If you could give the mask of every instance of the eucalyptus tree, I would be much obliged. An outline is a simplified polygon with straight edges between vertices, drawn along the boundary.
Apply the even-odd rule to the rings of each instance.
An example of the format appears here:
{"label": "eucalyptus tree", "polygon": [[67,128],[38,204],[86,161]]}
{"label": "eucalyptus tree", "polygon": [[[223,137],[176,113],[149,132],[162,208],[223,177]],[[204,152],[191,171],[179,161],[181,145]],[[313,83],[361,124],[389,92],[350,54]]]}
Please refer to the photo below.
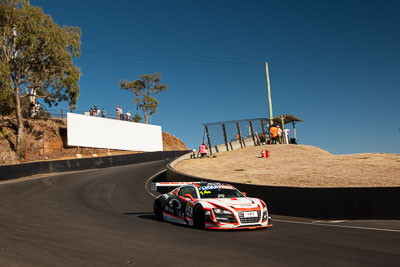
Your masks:
{"label": "eucalyptus tree", "polygon": [[137,109],[142,109],[146,125],[149,120],[149,116],[156,113],[159,104],[158,100],[151,96],[151,94],[157,94],[160,92],[166,92],[167,88],[167,84],[161,84],[161,77],[160,73],[150,74],[140,75],[140,78],[130,82],[126,80],[122,80],[119,85],[121,89],[127,90],[134,93],[136,97],[133,101],[136,105]]}
{"label": "eucalyptus tree", "polygon": [[54,103],[56,107],[60,101],[65,101],[69,103],[70,110],[74,110],[79,94],[79,88],[80,70],[73,64],[73,58],[80,57],[81,33],[80,28],[65,26],[61,27],[52,20],[51,16],[44,14],[41,8],[33,6],[26,0],[0,0],[0,90],[5,91],[12,96],[17,122],[17,133],[16,148],[19,148],[23,135],[23,124],[21,106],[21,98],[28,98],[32,104],[40,98],[51,107]]}

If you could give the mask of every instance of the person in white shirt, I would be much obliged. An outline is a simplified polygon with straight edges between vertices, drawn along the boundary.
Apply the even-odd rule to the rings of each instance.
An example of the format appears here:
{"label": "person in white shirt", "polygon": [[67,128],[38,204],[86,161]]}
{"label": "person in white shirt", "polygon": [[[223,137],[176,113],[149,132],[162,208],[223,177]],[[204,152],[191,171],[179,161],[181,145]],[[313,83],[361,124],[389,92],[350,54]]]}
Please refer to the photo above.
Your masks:
{"label": "person in white shirt", "polygon": [[119,105],[116,106],[116,110],[117,120],[121,119],[120,118],[121,112]]}
{"label": "person in white shirt", "polygon": [[123,120],[124,118],[124,116],[122,106],[119,107],[120,113],[120,118],[118,119]]}
{"label": "person in white shirt", "polygon": [[279,125],[277,126],[278,130],[278,139],[279,139],[278,143],[281,144],[282,144],[282,130]]}
{"label": "person in white shirt", "polygon": [[285,143],[288,144],[289,144],[289,134],[290,130],[286,128],[284,131],[285,137]]}

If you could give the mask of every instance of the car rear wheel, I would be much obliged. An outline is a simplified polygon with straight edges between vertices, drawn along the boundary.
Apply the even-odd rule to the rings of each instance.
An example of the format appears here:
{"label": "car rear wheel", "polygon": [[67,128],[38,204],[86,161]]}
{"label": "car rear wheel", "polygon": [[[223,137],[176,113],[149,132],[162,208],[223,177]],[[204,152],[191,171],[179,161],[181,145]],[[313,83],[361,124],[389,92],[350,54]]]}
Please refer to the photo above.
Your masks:
{"label": "car rear wheel", "polygon": [[201,206],[197,206],[194,211],[194,227],[198,229],[204,229],[205,225],[205,217],[203,208]]}
{"label": "car rear wheel", "polygon": [[163,221],[163,214],[162,207],[160,201],[156,200],[158,201],[155,201],[153,209],[156,216],[157,216],[158,220]]}

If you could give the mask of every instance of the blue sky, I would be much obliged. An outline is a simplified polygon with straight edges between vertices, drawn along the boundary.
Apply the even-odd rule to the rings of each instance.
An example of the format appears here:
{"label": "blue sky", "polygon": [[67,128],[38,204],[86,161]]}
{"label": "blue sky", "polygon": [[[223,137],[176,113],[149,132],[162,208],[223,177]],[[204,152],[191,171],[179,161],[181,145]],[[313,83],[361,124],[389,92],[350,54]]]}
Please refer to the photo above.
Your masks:
{"label": "blue sky", "polygon": [[41,7],[59,25],[78,26],[82,31],[82,55],[75,62],[81,69],[80,94],[77,111],[86,111],[95,104],[114,114],[116,104],[122,105],[124,110],[134,111],[133,94],[120,89],[118,84],[122,79],[135,80],[142,74],[161,73],[163,82],[169,86],[167,92],[156,96],[160,103],[158,111],[152,118],[152,124],[162,125],[163,130],[181,138],[189,148],[198,148],[202,140],[203,132],[202,123],[249,118],[268,117],[268,108],[264,62],[269,62],[273,109],[273,114],[293,114],[305,121],[295,126],[300,144],[314,145],[337,154],[376,152],[389,153],[400,153],[400,1],[295,1],[284,0],[278,1],[222,1],[122,0],[108,1],[80,0],[56,1],[34,0],[30,4]]}

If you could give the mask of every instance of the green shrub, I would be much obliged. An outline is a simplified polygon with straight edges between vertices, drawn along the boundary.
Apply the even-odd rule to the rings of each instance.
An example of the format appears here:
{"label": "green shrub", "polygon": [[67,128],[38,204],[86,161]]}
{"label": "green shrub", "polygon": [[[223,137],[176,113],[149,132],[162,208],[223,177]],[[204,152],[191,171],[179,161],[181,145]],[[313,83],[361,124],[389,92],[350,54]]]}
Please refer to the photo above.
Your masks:
{"label": "green shrub", "polygon": [[2,134],[4,138],[8,138],[8,135],[5,129],[3,127],[2,130]]}

